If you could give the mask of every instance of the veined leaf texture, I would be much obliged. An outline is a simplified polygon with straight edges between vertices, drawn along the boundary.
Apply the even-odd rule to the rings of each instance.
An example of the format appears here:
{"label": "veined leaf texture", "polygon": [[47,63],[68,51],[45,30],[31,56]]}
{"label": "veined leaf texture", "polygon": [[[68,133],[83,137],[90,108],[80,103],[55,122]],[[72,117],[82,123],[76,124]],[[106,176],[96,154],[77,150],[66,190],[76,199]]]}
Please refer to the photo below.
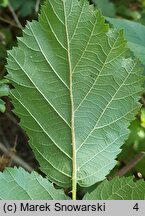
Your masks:
{"label": "veined leaf texture", "polygon": [[53,185],[47,179],[43,178],[37,173],[33,171],[31,174],[27,172],[23,169],[14,167],[15,168],[7,168],[4,172],[0,172],[0,182],[1,186],[0,193],[0,200],[64,200],[69,199],[64,193],[62,190],[56,190]]}
{"label": "veined leaf texture", "polygon": [[124,34],[125,38],[127,41],[128,46],[133,52],[136,57],[139,58],[143,65],[145,61],[145,52],[144,48],[145,40],[144,36],[145,32],[145,26],[137,22],[130,21],[125,19],[121,19],[107,18],[107,22],[108,20],[115,28],[120,29],[124,29]]}
{"label": "veined leaf texture", "polygon": [[132,177],[123,177],[121,178],[117,177],[110,181],[104,180],[97,188],[90,193],[87,193],[84,197],[83,199],[86,200],[145,200],[145,184],[144,180],[141,180],[134,182]]}
{"label": "veined leaf texture", "polygon": [[46,0],[45,5],[42,7],[39,21],[28,22],[23,32],[23,37],[18,38],[18,46],[11,51],[9,51],[7,68],[9,73],[8,77],[15,88],[11,90],[11,97],[15,108],[14,111],[21,119],[20,125],[24,128],[29,137],[29,142],[40,165],[41,170],[47,175],[48,179],[60,186],[66,187],[70,187],[73,181],[82,186],[86,187],[104,179],[109,172],[116,164],[115,159],[120,151],[120,148],[128,136],[129,132],[128,128],[130,121],[132,121],[140,106],[138,102],[142,84],[141,68],[139,63],[128,57],[128,52],[122,31],[118,32],[109,28],[100,13],[96,11],[89,4],[87,0]]}

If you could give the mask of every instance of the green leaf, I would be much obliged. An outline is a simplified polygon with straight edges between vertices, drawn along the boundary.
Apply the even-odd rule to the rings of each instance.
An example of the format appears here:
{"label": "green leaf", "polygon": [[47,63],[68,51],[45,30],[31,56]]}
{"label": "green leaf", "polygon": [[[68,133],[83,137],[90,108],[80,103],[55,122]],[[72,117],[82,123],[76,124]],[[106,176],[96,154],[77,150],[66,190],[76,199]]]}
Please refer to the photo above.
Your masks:
{"label": "green leaf", "polygon": [[9,86],[7,84],[9,83],[8,80],[3,79],[1,80],[0,81],[0,97],[4,96],[8,96],[9,94]]}
{"label": "green leaf", "polygon": [[120,29],[124,29],[124,35],[127,41],[128,45],[129,48],[133,51],[134,55],[140,59],[143,64],[145,64],[145,30],[145,26],[139,23],[138,23],[131,21],[123,19],[106,18],[115,28]]}
{"label": "green leaf", "polygon": [[115,7],[113,3],[108,0],[101,0],[103,1],[97,0],[92,0],[92,1],[96,7],[96,8],[101,9],[103,15],[105,16],[114,17],[115,15]]}
{"label": "green leaf", "polygon": [[0,6],[5,7],[7,7],[8,3],[8,0],[0,0]]}
{"label": "green leaf", "polygon": [[5,112],[6,108],[5,106],[5,102],[1,99],[0,100],[0,112],[3,112],[1,113]]}
{"label": "green leaf", "polygon": [[4,172],[0,172],[0,199],[3,200],[63,200],[68,199],[64,193],[60,190],[56,190],[53,185],[53,184],[48,181],[47,179],[43,178],[35,172],[33,172],[30,174],[24,170],[25,169],[19,168],[19,169],[15,167],[16,168],[7,168]]}
{"label": "green leaf", "polygon": [[63,187],[70,187],[71,183],[75,189],[76,183],[82,186],[86,187],[104,179],[109,172],[116,164],[115,158],[120,151],[121,146],[127,138],[129,133],[128,126],[130,121],[132,121],[140,106],[138,102],[142,83],[141,68],[139,62],[133,60],[125,57],[128,51],[122,32],[117,32],[109,29],[108,25],[104,23],[104,18],[85,0],[61,0],[47,0],[43,7],[39,18],[39,22],[35,21],[28,23],[26,28],[23,32],[23,38],[18,38],[18,48],[14,48],[8,54],[8,63],[7,67],[9,74],[8,78],[11,80],[15,88],[11,92],[12,100],[15,107],[15,111],[21,118],[21,125],[25,130],[30,138],[29,142],[33,150],[43,172],[47,175],[50,180]]}
{"label": "green leaf", "polygon": [[22,0],[9,0],[11,4],[15,11],[19,10],[17,11],[19,11],[19,15],[22,17],[25,17],[32,14],[32,11],[33,13],[35,8],[36,2],[36,0],[28,0],[30,1]]}
{"label": "green leaf", "polygon": [[[7,85],[8,81],[9,80],[3,79],[1,80],[0,81],[0,97],[4,96],[8,96],[9,94],[9,86]],[[1,98],[0,101],[0,112],[5,112],[6,106],[5,108],[5,103]]]}
{"label": "green leaf", "polygon": [[132,177],[123,177],[121,178],[117,177],[110,181],[106,180],[101,183],[96,189],[89,194],[88,192],[84,197],[83,200],[145,200],[145,184],[144,180],[140,180],[136,182],[134,182]]}

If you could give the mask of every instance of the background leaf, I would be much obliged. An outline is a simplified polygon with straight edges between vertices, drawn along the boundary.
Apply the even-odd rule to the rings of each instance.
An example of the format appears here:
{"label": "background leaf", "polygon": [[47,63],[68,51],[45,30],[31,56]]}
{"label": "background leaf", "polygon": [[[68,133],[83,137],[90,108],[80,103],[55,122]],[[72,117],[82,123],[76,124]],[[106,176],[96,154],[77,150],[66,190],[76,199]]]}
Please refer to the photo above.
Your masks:
{"label": "background leaf", "polygon": [[107,22],[108,20],[115,28],[120,29],[124,29],[124,35],[127,41],[128,45],[129,48],[133,51],[134,55],[140,59],[143,64],[145,64],[145,36],[144,38],[145,32],[145,26],[139,23],[123,19],[121,19],[107,18]]}
{"label": "background leaf", "polygon": [[0,192],[0,199],[3,200],[61,200],[70,199],[65,196],[65,194],[60,190],[56,190],[53,185],[48,180],[43,178],[35,172],[33,172],[30,174],[21,168],[19,168],[19,169],[15,167],[16,168],[7,168],[4,172],[0,172],[0,183],[1,187]]}
{"label": "background leaf", "polygon": [[15,9],[13,10],[17,10],[19,11],[19,15],[22,17],[24,17],[32,14],[32,12],[34,12],[36,1],[37,0],[31,0],[27,1],[23,0],[9,0],[11,4],[11,6]]}
{"label": "background leaf", "polygon": [[[9,94],[9,90],[10,92],[9,88],[8,84],[7,86],[8,80],[3,79],[1,80],[0,81],[0,97],[4,96],[8,96]],[[1,99],[0,100],[0,112],[4,112],[6,108],[5,106],[5,102]]]}
{"label": "background leaf", "polygon": [[116,12],[114,4],[108,0],[101,0],[103,1],[97,0],[92,0],[92,1],[96,7],[96,8],[101,9],[103,15],[105,16],[114,17],[115,16],[115,12]]}
{"label": "background leaf", "polygon": [[140,74],[142,70],[139,63],[129,58],[125,58],[128,52],[122,31],[118,32],[108,29],[108,25],[104,24],[104,18],[90,6],[86,0],[60,1],[47,0],[45,5],[42,9],[39,22],[28,23],[26,28],[23,32],[23,38],[19,38],[18,48],[14,48],[8,55],[8,64],[7,68],[9,73],[8,77],[12,82],[15,88],[11,92],[13,102],[15,107],[15,111],[21,118],[21,124],[29,136],[30,140],[30,144],[40,164],[42,171],[47,175],[50,180],[63,187],[70,187],[72,179],[72,161],[76,166],[74,170],[77,175],[77,183],[82,186],[86,187],[104,179],[109,172],[116,164],[115,158],[120,151],[120,147],[128,136],[129,132],[127,128],[140,106],[138,101],[141,90],[142,77]]}
{"label": "background leaf", "polygon": [[89,194],[89,193],[86,194],[83,199],[86,200],[145,200],[145,182],[142,180],[140,180],[136,182],[134,182],[132,177],[123,177],[121,178],[117,177],[110,181],[106,180],[101,183],[96,189]]}
{"label": "background leaf", "polygon": [[5,7],[8,5],[8,0],[0,0],[0,6]]}

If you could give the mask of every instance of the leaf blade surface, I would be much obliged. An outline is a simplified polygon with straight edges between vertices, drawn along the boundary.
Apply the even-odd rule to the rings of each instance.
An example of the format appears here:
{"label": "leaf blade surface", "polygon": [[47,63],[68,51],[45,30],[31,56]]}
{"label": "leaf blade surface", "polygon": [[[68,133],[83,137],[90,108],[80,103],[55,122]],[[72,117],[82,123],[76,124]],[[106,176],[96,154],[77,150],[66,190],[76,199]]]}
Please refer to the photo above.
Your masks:
{"label": "leaf blade surface", "polygon": [[29,173],[24,170],[24,169],[14,167],[16,168],[8,168],[2,173],[1,171],[0,176],[0,185],[1,183],[0,198],[2,200],[63,200],[68,199],[62,190],[56,190],[53,185],[47,179],[43,178],[35,172]]}
{"label": "leaf blade surface", "polygon": [[145,41],[144,37],[145,31],[145,26],[139,23],[131,21],[124,19],[106,18],[115,28],[120,29],[124,29],[124,35],[127,41],[128,45],[128,46],[133,52],[135,56],[141,60],[142,64],[144,64],[145,60],[145,51],[144,47]]}
{"label": "leaf blade surface", "polygon": [[134,182],[132,177],[123,177],[121,178],[117,177],[110,181],[104,180],[96,189],[89,194],[89,193],[86,194],[83,199],[86,200],[144,200],[145,198],[145,182],[142,180],[140,180],[136,182]]}
{"label": "leaf blade surface", "polygon": [[15,48],[9,52],[8,63],[9,79],[13,82],[15,89],[11,91],[13,102],[15,106],[15,111],[21,118],[21,124],[29,136],[30,140],[30,144],[40,164],[42,171],[47,174],[49,179],[59,185],[65,187],[70,187],[73,175],[80,186],[89,186],[93,184],[97,181],[103,180],[116,163],[115,159],[129,132],[127,128],[140,106],[137,102],[141,91],[141,84],[142,80],[140,64],[130,58],[126,58],[127,49],[125,41],[123,37],[123,33],[110,30],[104,22],[104,18],[90,6],[86,0],[60,1],[47,0],[45,5],[42,8],[42,12],[39,18],[39,22],[34,21],[27,24],[23,38],[19,38],[19,48]]}

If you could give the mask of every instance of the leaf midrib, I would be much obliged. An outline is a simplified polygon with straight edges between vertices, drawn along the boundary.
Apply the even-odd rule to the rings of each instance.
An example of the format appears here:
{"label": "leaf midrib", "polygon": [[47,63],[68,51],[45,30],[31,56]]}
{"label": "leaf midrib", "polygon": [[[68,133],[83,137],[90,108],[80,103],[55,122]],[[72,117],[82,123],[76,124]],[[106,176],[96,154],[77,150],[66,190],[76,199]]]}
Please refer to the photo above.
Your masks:
{"label": "leaf midrib", "polygon": [[69,71],[70,89],[70,102],[71,108],[70,112],[71,118],[71,138],[72,144],[71,142],[72,148],[72,196],[73,200],[76,200],[77,180],[77,171],[76,154],[76,147],[75,136],[74,119],[74,105],[73,94],[72,83],[73,85],[72,78],[72,66],[71,61],[70,48],[70,44],[68,30],[67,18],[66,9],[65,0],[62,0],[63,5],[64,9],[64,13],[65,27],[67,43],[67,47],[68,53],[67,51],[68,57]]}

